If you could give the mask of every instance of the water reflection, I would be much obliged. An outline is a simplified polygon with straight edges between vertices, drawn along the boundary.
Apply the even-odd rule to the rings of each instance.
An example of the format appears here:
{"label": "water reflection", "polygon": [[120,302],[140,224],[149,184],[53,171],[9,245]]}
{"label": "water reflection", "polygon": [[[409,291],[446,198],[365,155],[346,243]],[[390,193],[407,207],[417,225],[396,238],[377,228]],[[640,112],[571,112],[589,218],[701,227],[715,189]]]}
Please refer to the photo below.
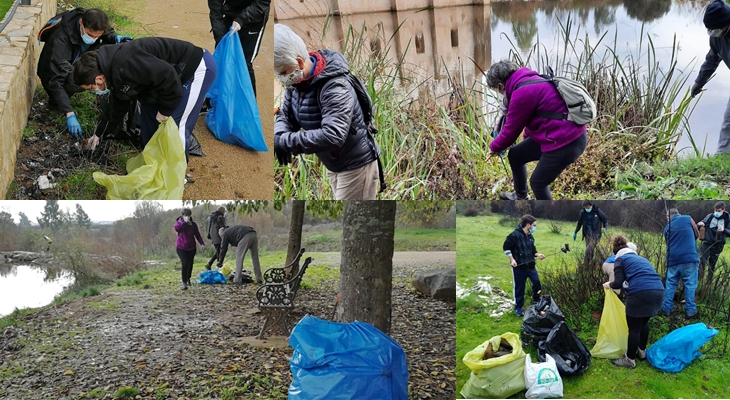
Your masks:
{"label": "water reflection", "polygon": [[[605,40],[612,40],[616,34],[616,48],[621,58],[628,54],[638,55],[640,40],[646,45],[646,34],[650,36],[655,45],[657,61],[664,67],[668,67],[675,35],[679,43],[678,67],[689,76],[688,87],[693,82],[709,48],[709,42],[702,22],[703,8],[706,2],[681,0],[668,1],[660,0],[637,1],[627,0],[589,0],[578,2],[569,1],[547,2],[501,2],[492,4],[492,50],[494,59],[500,59],[507,56],[511,50],[518,51],[524,59],[538,39],[548,50],[554,49],[558,30],[569,18],[574,22],[573,30],[580,29],[581,35],[586,36],[594,44],[604,33],[608,33],[599,51],[603,53],[605,46],[612,45]],[[721,66],[712,82],[707,85],[707,89],[689,121],[690,131],[701,150],[711,154],[715,152],[721,122],[730,86],[730,71]],[[691,142],[688,135],[684,135],[678,145],[678,149],[691,150]],[[538,28],[532,29],[534,23]]]}
{"label": "water reflection", "polygon": [[22,265],[0,264],[0,317],[9,314],[15,309],[38,307],[48,304],[69,285],[73,283],[73,279],[69,273],[58,268],[49,268],[40,266]]}
{"label": "water reflection", "polygon": [[369,36],[366,51],[379,52],[390,44],[393,59],[403,58],[404,64],[402,80],[414,78],[417,83],[432,78],[433,90],[438,94],[446,93],[449,89],[446,77],[456,71],[468,82],[472,82],[480,76],[480,68],[488,67],[491,61],[491,52],[490,7],[486,5],[444,7],[432,9],[383,12],[327,17],[323,16],[312,16],[305,18],[281,19],[277,21],[287,25],[303,38],[310,49],[325,47],[342,52],[350,25],[358,32],[363,26]]}
{"label": "water reflection", "polygon": [[[464,79],[467,86],[481,80],[480,69],[487,69],[492,61],[507,57],[511,50],[518,51],[524,60],[538,39],[550,53],[554,51],[558,28],[570,18],[576,28],[594,44],[607,31],[606,40],[613,41],[615,33],[619,59],[629,54],[637,55],[640,42],[646,43],[646,34],[650,35],[655,45],[657,61],[667,68],[675,34],[679,43],[678,66],[689,78],[689,85],[693,82],[709,48],[709,42],[702,20],[705,0],[646,0],[516,1],[494,2],[490,5],[469,5],[442,7],[420,11],[414,10],[363,13],[368,6],[387,8],[382,2],[349,5],[357,14],[329,17],[323,16],[338,3],[331,0],[320,0],[297,3],[277,2],[277,21],[289,25],[314,49],[324,46],[342,51],[349,24],[357,30],[364,25],[372,36],[381,28],[383,36],[369,41],[369,50],[382,49],[384,39],[392,37],[393,58],[404,57],[406,69],[422,79],[434,78],[429,88],[438,96],[447,93],[452,89],[445,78],[455,72]],[[720,66],[689,121],[692,134],[699,147],[707,153],[714,153],[730,86],[730,69]],[[685,134],[677,148],[689,150],[691,140]],[[604,40],[600,52],[612,44]],[[296,18],[303,13],[309,16]]]}

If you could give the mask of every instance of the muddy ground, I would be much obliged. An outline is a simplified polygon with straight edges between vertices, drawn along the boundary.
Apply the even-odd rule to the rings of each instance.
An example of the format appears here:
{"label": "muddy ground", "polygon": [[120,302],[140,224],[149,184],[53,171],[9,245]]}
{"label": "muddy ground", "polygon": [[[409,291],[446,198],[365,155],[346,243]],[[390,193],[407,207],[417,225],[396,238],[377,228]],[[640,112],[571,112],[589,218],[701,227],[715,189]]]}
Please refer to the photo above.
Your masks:
{"label": "muddy ground", "polygon": [[[244,338],[256,335],[263,319],[256,309],[255,285],[195,285],[189,291],[181,291],[176,281],[158,281],[147,285],[147,289],[129,288],[104,292],[100,295],[52,307],[22,318],[22,324],[6,328],[0,335],[0,397],[10,399],[42,399],[111,398],[121,387],[133,387],[140,391],[140,398],[247,398],[286,399],[287,389],[292,380],[288,364],[292,348],[254,348],[243,342]],[[427,253],[395,253],[394,262],[392,328],[391,335],[404,349],[408,361],[410,393],[413,399],[455,399],[455,303],[435,300],[418,295],[408,283],[417,271],[455,266],[455,252],[431,252]],[[311,283],[305,274],[303,286],[298,295],[294,319],[308,314],[322,318],[331,318],[339,280],[333,279]],[[339,253],[318,256],[312,265],[338,265]]]}
{"label": "muddy ground", "polygon": [[[42,97],[36,96],[29,118],[29,124],[19,149],[15,172],[15,180],[6,195],[7,199],[105,199],[106,189],[95,187],[90,180],[89,169],[99,170],[108,174],[126,174],[124,161],[139,152],[127,142],[102,141],[101,147],[92,153],[76,145],[77,141],[68,134],[63,123],[56,123],[57,111],[49,112]],[[258,105],[265,137],[270,152],[258,153],[218,141],[207,128],[203,117],[199,118],[194,133],[206,157],[191,157],[188,166],[189,183],[185,186],[183,198],[200,200],[219,199],[273,199],[273,120],[270,115],[273,104],[273,10],[258,55],[254,63],[257,80]],[[208,16],[207,3],[199,0],[160,0],[153,2],[130,2],[128,13],[140,22],[146,34],[187,40],[212,52],[214,47]],[[56,187],[48,187],[37,179],[42,176],[48,176],[50,185],[57,183]],[[82,180],[85,170],[87,178]],[[92,132],[85,132],[87,138]]]}

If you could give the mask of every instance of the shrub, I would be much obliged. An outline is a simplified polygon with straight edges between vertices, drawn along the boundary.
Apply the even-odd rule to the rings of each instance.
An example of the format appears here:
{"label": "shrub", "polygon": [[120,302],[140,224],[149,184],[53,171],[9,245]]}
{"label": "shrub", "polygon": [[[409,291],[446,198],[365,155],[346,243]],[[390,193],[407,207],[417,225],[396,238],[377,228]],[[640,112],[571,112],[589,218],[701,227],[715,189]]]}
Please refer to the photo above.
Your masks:
{"label": "shrub", "polygon": [[464,213],[464,216],[469,217],[474,217],[479,215],[479,210],[478,212],[477,208],[472,206],[473,207],[469,207]]}

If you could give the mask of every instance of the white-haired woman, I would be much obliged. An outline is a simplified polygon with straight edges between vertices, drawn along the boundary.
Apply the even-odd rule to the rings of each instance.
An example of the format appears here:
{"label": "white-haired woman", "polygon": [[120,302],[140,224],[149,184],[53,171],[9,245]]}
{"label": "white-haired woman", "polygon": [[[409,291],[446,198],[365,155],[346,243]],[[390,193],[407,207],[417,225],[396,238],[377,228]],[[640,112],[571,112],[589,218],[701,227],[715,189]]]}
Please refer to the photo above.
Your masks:
{"label": "white-haired woman", "polygon": [[378,191],[379,173],[377,160],[379,149],[364,123],[363,113],[355,91],[348,80],[349,66],[343,55],[335,51],[325,49],[309,53],[303,40],[286,25],[276,24],[274,28],[274,69],[278,80],[285,89],[284,98],[276,117],[275,130],[275,153],[280,165],[287,165],[292,155],[305,154],[316,154],[327,169],[327,177],[335,200],[374,200]]}

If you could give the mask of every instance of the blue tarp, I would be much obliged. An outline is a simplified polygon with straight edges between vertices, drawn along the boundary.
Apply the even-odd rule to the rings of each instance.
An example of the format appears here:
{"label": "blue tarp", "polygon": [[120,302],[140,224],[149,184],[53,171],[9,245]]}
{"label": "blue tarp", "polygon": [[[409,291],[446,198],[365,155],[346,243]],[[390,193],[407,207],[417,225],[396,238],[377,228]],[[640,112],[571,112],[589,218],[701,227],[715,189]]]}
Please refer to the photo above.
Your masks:
{"label": "blue tarp", "polygon": [[195,282],[197,283],[213,284],[222,283],[227,283],[227,278],[222,273],[216,270],[207,270],[209,271],[204,271],[200,273],[200,279]]}
{"label": "blue tarp", "polygon": [[243,51],[241,46],[238,32],[229,31],[220,41],[213,54],[217,68],[217,74],[214,82],[206,96],[211,99],[211,108],[207,113],[205,121],[211,132],[221,141],[257,151],[264,152],[268,151],[264,138],[259,112]]}
{"label": "blue tarp", "polygon": [[294,350],[290,363],[293,380],[288,392],[290,400],[358,399],[403,400],[408,399],[408,372],[404,351],[395,341],[372,325],[358,321],[348,324],[331,322],[306,315],[294,328],[288,341]]}
{"label": "blue tarp", "polygon": [[655,367],[666,372],[676,373],[681,371],[695,359],[702,355],[698,350],[719,332],[715,329],[707,328],[704,323],[697,323],[674,330],[649,347],[647,351],[647,358],[650,364]]}

